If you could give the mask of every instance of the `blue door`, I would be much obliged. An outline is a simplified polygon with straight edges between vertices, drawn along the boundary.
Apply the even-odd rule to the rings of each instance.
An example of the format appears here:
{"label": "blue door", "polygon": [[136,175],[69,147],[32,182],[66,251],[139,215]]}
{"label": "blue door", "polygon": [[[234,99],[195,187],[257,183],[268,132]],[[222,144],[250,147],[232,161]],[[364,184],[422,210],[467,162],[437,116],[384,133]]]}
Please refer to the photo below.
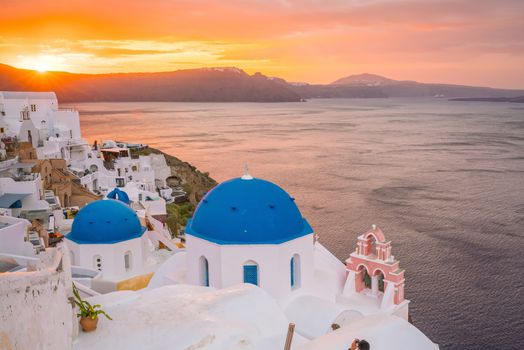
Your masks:
{"label": "blue door", "polygon": [[244,283],[250,283],[258,286],[258,266],[256,265],[245,265],[243,266],[244,270]]}

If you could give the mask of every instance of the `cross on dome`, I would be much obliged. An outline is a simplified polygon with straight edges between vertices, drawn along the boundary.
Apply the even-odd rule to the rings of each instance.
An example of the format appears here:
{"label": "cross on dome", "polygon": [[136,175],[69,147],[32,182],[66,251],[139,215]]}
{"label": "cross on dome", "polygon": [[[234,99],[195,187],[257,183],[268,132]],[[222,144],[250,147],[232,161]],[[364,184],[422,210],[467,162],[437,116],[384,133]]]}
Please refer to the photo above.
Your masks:
{"label": "cross on dome", "polygon": [[249,168],[247,162],[244,167],[245,168],[244,173],[244,175],[240,178],[243,180],[251,180],[254,178],[250,175],[249,170]]}

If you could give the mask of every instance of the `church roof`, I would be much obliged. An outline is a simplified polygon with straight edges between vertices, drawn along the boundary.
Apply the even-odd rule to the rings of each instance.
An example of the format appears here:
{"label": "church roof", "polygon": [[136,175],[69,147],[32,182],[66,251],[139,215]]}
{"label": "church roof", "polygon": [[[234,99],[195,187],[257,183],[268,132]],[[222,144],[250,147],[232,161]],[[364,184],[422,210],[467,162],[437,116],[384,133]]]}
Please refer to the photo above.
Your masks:
{"label": "church roof", "polygon": [[303,218],[293,198],[279,186],[266,180],[246,176],[224,182],[213,189],[203,198],[196,210],[192,220],[189,220],[186,226],[186,234],[198,237],[219,244],[279,244],[312,233],[313,231],[307,220]]}
{"label": "church roof", "polygon": [[76,216],[73,223],[71,232],[66,235],[66,238],[79,244],[107,244],[116,243],[140,237],[145,232],[145,228],[141,226],[140,222],[135,212],[129,207],[120,201],[112,199],[93,201],[80,210]]}

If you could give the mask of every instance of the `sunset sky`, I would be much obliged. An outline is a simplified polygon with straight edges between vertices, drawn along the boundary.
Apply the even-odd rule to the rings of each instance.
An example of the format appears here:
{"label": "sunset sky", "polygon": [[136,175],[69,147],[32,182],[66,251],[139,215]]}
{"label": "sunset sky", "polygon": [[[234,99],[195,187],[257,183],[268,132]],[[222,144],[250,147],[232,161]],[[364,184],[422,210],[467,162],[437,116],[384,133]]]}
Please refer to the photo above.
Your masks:
{"label": "sunset sky", "polygon": [[22,68],[90,73],[163,71],[212,66],[235,66],[252,73],[259,71],[267,75],[281,77],[291,81],[305,81],[315,83],[327,83],[347,75],[366,72],[380,74],[390,78],[514,88],[524,88],[524,0],[459,0],[455,1],[439,0],[325,0],[321,1],[263,0],[214,1],[138,0],[0,0],[0,62]]}

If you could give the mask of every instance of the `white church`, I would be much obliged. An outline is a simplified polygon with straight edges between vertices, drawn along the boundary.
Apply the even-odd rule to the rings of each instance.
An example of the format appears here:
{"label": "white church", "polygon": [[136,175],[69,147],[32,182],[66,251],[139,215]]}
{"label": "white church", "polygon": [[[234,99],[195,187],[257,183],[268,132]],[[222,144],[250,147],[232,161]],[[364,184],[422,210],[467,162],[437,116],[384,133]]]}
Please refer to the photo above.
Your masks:
{"label": "white church", "polygon": [[[391,246],[380,229],[375,226],[359,237],[358,245],[344,264],[317,241],[312,228],[300,212],[293,197],[274,183],[246,174],[217,186],[204,197],[186,227],[186,248],[172,251],[170,257],[158,266],[146,288],[136,291],[127,290],[94,296],[90,300],[100,304],[111,314],[136,314],[136,316],[112,321],[101,320],[101,330],[93,334],[79,332],[74,349],[105,348],[136,348],[137,344],[157,344],[159,349],[168,344],[197,344],[196,334],[211,336],[215,339],[213,349],[241,349],[230,344],[232,332],[252,345],[250,349],[280,348],[289,322],[295,323],[294,349],[347,349],[354,338],[361,337],[369,341],[374,349],[439,349],[436,345],[408,321],[409,301],[404,299],[404,276],[398,262],[391,254]],[[136,214],[125,203],[110,199],[92,203],[80,211],[67,238],[75,264],[98,267],[106,277],[139,272],[147,253],[147,238]],[[220,325],[206,326],[210,319],[220,320]],[[186,324],[201,323],[190,329]],[[341,328],[332,332],[333,324]],[[130,335],[128,329],[136,330]]]}
{"label": "white church", "polygon": [[313,230],[307,221],[302,216],[292,197],[279,187],[270,182],[245,175],[241,178],[226,181],[214,189],[203,199],[194,216],[186,225],[187,267],[188,283],[223,288],[242,283],[250,283],[261,287],[278,300],[284,299],[295,293],[311,289],[314,282],[313,239]]}

